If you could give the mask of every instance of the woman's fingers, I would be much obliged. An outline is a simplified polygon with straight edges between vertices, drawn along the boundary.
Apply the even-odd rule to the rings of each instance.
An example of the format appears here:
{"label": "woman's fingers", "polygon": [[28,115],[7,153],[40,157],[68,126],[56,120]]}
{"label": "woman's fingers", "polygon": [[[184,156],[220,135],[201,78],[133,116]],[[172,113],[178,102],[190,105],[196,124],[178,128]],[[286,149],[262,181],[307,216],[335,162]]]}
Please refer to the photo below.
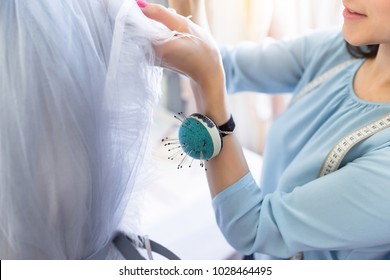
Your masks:
{"label": "woman's fingers", "polygon": [[[139,5],[145,16],[164,25],[169,29],[177,32],[184,33],[184,36],[179,36],[172,40],[165,41],[160,44],[154,44],[155,52],[157,57],[162,60],[160,66],[170,69],[183,74],[190,78],[203,90],[211,95],[214,91],[217,83],[219,88],[224,88],[224,75],[218,49],[214,41],[208,32],[197,25],[187,18],[177,14],[173,11],[161,5],[153,4]],[[222,91],[217,90],[218,93]]]}
{"label": "woman's fingers", "polygon": [[151,19],[161,23],[167,27],[171,30],[174,30],[180,32],[188,32],[188,19],[182,16],[177,14],[174,10],[167,8],[161,5],[154,4],[150,4],[142,8],[141,8],[144,14]]}

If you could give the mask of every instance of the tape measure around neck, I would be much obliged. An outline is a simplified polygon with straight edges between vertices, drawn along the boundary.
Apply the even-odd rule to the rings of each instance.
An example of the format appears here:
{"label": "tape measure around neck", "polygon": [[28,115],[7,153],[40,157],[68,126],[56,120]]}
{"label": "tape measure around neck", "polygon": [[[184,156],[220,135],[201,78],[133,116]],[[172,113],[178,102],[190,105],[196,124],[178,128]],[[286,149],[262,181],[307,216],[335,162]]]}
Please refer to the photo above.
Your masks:
{"label": "tape measure around neck", "polygon": [[349,134],[341,139],[331,150],[328,154],[319,172],[318,177],[326,175],[338,169],[342,161],[346,155],[354,146],[378,132],[390,127],[390,114],[387,115]]}
{"label": "tape measure around neck", "polygon": [[[328,174],[337,170],[346,155],[354,146],[378,132],[382,130],[390,127],[390,114],[389,114],[347,135],[341,139],[339,141],[331,150],[324,161],[318,175],[320,177]],[[337,65],[324,73],[310,82],[299,92],[295,95],[289,105],[290,107],[303,97],[322,84],[336,75],[344,69],[353,63],[357,59],[350,59]]]}
{"label": "tape measure around neck", "polygon": [[[388,114],[383,117],[347,135],[337,142],[328,154],[323,163],[317,177],[321,177],[333,172],[338,169],[342,161],[350,150],[356,145],[378,132],[390,127],[390,114]],[[303,97],[308,94],[314,89],[340,72],[354,62],[356,59],[350,59],[332,68],[309,83],[298,93],[294,96],[289,105],[290,107]],[[292,260],[300,260],[304,259],[303,252],[299,252],[290,258]]]}

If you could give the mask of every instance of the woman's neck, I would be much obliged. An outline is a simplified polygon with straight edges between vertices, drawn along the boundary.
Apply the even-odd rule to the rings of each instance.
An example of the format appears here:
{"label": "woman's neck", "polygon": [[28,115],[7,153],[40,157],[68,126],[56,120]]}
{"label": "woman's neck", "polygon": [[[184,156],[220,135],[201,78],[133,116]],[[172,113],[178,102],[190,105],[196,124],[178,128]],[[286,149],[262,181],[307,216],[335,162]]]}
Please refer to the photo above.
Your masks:
{"label": "woman's neck", "polygon": [[377,55],[373,61],[372,68],[373,66],[373,71],[375,71],[377,75],[379,75],[383,77],[388,77],[390,80],[390,45],[388,44],[383,44],[379,46],[379,47]]}
{"label": "woman's neck", "polygon": [[390,102],[390,45],[380,45],[378,52],[375,58],[367,59],[363,64],[357,73],[354,82],[354,87],[356,95],[360,98],[366,101],[371,102]]}

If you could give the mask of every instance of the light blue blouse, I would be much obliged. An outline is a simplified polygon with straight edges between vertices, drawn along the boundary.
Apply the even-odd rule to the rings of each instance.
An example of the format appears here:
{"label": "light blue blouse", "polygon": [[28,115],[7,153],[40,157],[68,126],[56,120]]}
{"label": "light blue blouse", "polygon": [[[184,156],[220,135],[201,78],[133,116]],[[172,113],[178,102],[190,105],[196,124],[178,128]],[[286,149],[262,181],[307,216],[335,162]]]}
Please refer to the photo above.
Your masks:
{"label": "light blue blouse", "polygon": [[[304,252],[304,259],[390,259],[390,129],[385,129],[354,147],[347,155],[338,170],[321,178],[316,178],[323,162],[329,151],[341,138],[390,112],[390,103],[376,103],[363,101],[354,94],[353,77],[364,60],[358,59],[337,75],[322,84],[285,111],[274,123],[269,133],[265,150],[261,186],[257,186],[250,173],[215,197],[213,203],[218,224],[230,244],[244,254],[259,253],[268,255],[275,259],[288,258],[298,252]],[[328,30],[314,33],[298,39],[281,41],[268,41],[261,44],[245,43],[233,49],[222,48],[221,52],[227,78],[227,87],[229,92],[248,90],[267,93],[298,92],[311,80],[344,61],[351,59],[340,31]]]}

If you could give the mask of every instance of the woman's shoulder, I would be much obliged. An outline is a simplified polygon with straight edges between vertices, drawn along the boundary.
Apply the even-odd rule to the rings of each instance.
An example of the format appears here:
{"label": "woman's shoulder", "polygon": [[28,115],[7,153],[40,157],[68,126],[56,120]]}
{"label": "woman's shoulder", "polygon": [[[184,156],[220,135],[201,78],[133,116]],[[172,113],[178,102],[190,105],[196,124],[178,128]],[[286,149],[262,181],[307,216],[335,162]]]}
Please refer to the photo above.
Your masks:
{"label": "woman's shoulder", "polygon": [[331,28],[329,29],[317,30],[309,33],[304,36],[305,44],[305,54],[303,54],[305,58],[305,71],[307,76],[306,79],[308,81],[345,62],[353,58],[347,49],[345,41],[340,28]]}
{"label": "woman's shoulder", "polygon": [[308,63],[319,62],[322,64],[330,64],[328,65],[336,64],[351,58],[351,56],[348,52],[345,41],[340,28],[330,28],[326,29],[323,29],[310,32],[305,36],[306,43],[306,58],[308,61]]}
{"label": "woman's shoulder", "polygon": [[344,38],[340,27],[333,27],[331,28],[327,28],[311,30],[297,36],[289,37],[282,39],[280,43],[287,50],[299,61],[301,67],[304,72],[310,71],[314,76],[326,71],[334,66],[352,58],[348,52]]}
{"label": "woman's shoulder", "polygon": [[344,39],[340,27],[334,27],[330,28],[326,28],[311,30],[305,33],[304,36],[306,39],[308,44],[309,44],[314,48],[322,46],[325,44],[330,46],[334,45],[335,46],[339,46],[344,43]]}

